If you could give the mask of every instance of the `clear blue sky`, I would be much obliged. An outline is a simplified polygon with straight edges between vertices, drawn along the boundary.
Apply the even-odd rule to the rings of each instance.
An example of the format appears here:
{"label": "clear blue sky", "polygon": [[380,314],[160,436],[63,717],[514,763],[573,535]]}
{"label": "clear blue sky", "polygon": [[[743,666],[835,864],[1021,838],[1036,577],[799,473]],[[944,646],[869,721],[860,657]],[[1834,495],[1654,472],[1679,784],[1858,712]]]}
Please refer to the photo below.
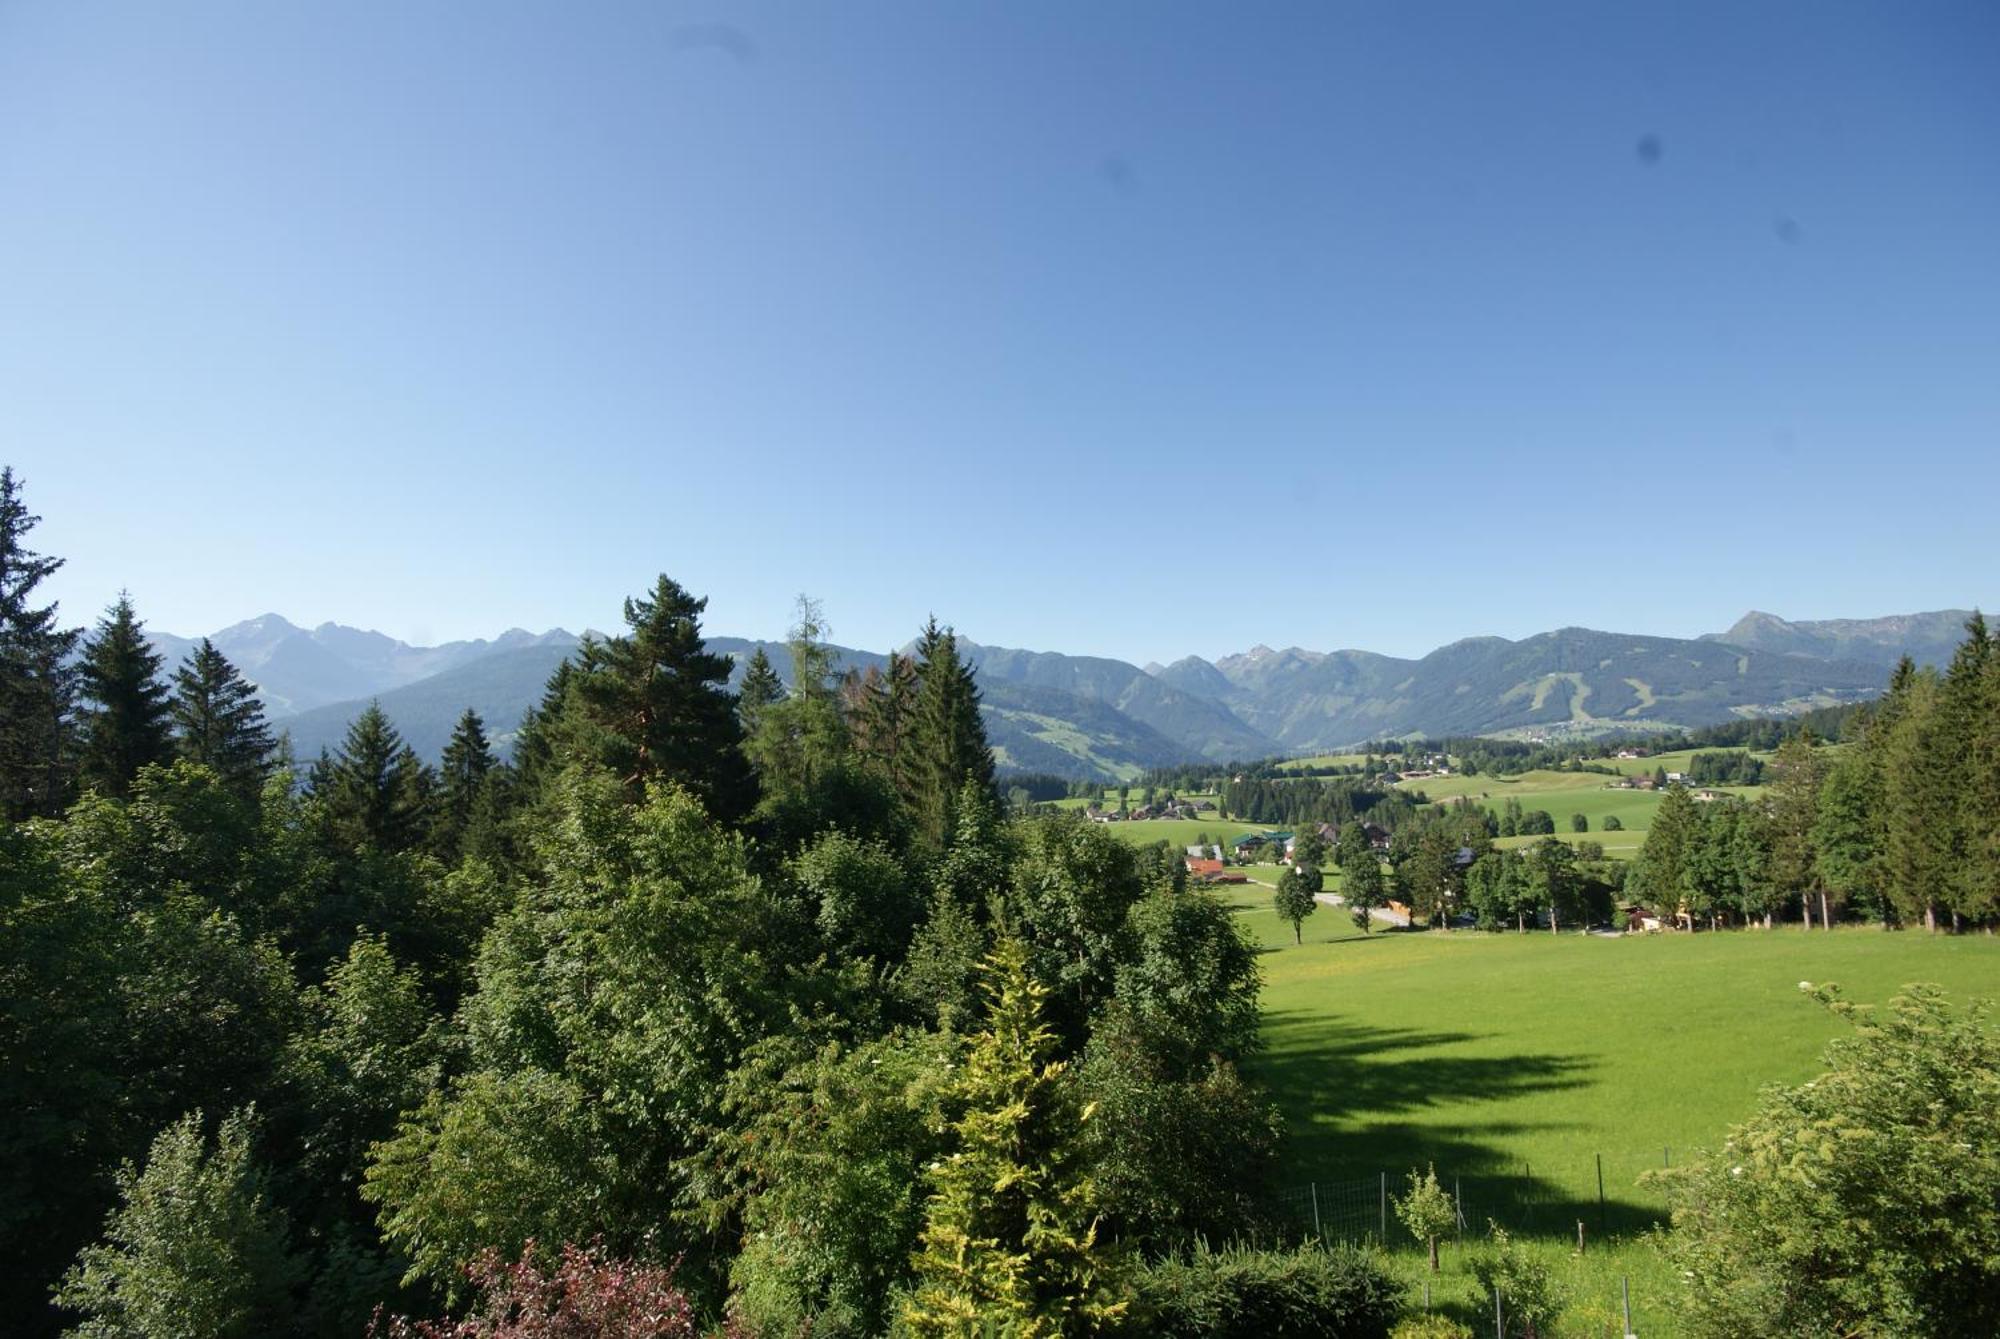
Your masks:
{"label": "clear blue sky", "polygon": [[1790,617],[1857,616],[1987,602],[2000,587],[2000,7],[1987,3],[1060,5],[77,4],[0,2],[0,455],[27,479],[41,547],[70,559],[54,590],[79,623],[127,586],[154,627],[192,634],[267,610],[432,641],[524,626],[613,626],[619,600],[663,570],[711,599],[711,631],[776,635],[797,591],[820,596],[842,642],[903,642],[930,611],[979,641],[1146,659],[1289,644],[1413,653],[1473,632],[1517,636],[1564,624],[1693,635],[1759,606]]}

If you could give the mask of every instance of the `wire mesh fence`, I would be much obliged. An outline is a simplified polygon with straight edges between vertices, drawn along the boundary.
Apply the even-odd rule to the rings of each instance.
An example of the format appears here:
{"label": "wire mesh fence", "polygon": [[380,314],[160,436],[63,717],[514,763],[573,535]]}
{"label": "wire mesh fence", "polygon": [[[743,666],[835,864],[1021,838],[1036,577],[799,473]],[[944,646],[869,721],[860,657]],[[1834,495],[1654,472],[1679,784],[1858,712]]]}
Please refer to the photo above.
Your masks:
{"label": "wire mesh fence", "polygon": [[[1588,1153],[1545,1163],[1526,1162],[1498,1169],[1489,1163],[1471,1172],[1441,1166],[1432,1169],[1457,1206],[1460,1236],[1483,1234],[1490,1221],[1519,1234],[1572,1236],[1580,1229],[1590,1238],[1637,1233],[1665,1220],[1665,1201],[1660,1189],[1643,1179],[1647,1173],[1674,1165],[1674,1150],[1665,1147],[1644,1152]],[[1405,1244],[1409,1239],[1396,1218],[1396,1200],[1408,1192],[1410,1174],[1428,1169],[1403,1167],[1361,1178],[1311,1181],[1284,1189],[1276,1198],[1281,1224],[1293,1233],[1329,1241]]]}

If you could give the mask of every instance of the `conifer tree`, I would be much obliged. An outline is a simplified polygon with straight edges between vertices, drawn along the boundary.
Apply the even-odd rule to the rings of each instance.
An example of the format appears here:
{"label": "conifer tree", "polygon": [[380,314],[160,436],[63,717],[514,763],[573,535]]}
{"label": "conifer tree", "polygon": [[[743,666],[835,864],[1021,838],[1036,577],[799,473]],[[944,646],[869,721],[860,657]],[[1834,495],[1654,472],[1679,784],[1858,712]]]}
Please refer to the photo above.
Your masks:
{"label": "conifer tree", "polygon": [[90,704],[84,718],[80,773],[83,781],[111,797],[124,798],[142,766],[169,761],[173,754],[168,693],[159,678],[163,660],[148,643],[128,595],[121,593],[84,646],[80,670],[81,689]]}
{"label": "conifer tree", "polygon": [[1980,802],[1985,799],[1974,776],[1992,767],[1992,760],[1979,758],[1975,746],[1990,710],[1987,694],[1992,663],[1996,658],[1993,641],[1982,614],[1976,611],[1965,625],[1966,639],[1960,644],[1942,682],[1938,705],[1939,720],[1932,766],[1943,768],[1952,781],[1955,793],[1942,829],[1936,835],[1947,876],[1942,895],[1955,931],[1968,922],[1988,921],[1995,909],[1992,881],[1978,856],[1985,831],[1993,825],[1994,813]]}
{"label": "conifer tree", "polygon": [[915,812],[920,832],[935,846],[943,843],[953,826],[952,808],[959,788],[969,780],[983,789],[992,789],[995,767],[979,710],[980,697],[972,668],[959,656],[954,632],[930,618],[919,637],[916,693],[909,745],[912,756],[909,776],[915,788]]}
{"label": "conifer tree", "polygon": [[763,649],[760,645],[753,652],[746,665],[745,675],[738,692],[738,714],[746,739],[755,739],[764,710],[782,701],[785,695],[784,686]]}
{"label": "conifer tree", "polygon": [[233,790],[255,796],[270,773],[275,744],[254,689],[205,637],[176,671],[174,694],[170,709],[175,729],[175,746],[180,757],[213,768]]}
{"label": "conifer tree", "polygon": [[908,747],[917,693],[917,667],[914,659],[891,651],[884,668],[871,667],[857,679],[851,675],[843,690],[843,705],[850,724],[855,750],[883,776],[908,809],[914,809],[917,791],[911,776],[911,751]]}
{"label": "conifer tree", "polygon": [[516,734],[513,751],[513,766],[518,789],[527,796],[538,796],[560,768],[558,738],[577,673],[575,662],[566,657],[549,676],[539,703],[525,713]]}
{"label": "conifer tree", "polygon": [[1768,788],[1773,877],[1781,894],[1799,897],[1803,922],[1810,929],[1817,894],[1823,923],[1829,919],[1823,887],[1819,877],[1812,831],[1819,810],[1819,794],[1824,776],[1823,760],[1814,749],[1811,734],[1803,731],[1788,738],[1777,751],[1771,767],[1772,779]]}
{"label": "conifer tree", "polygon": [[442,858],[454,862],[461,851],[465,837],[487,795],[488,783],[496,763],[480,715],[468,707],[459,719],[443,753],[433,831],[433,845]]}
{"label": "conifer tree", "polygon": [[1882,739],[1881,756],[1884,778],[1885,839],[1883,849],[1885,886],[1898,919],[1935,930],[1954,872],[1959,780],[1944,768],[1954,752],[1945,734],[1939,677],[1927,667],[1892,682],[1892,700],[1884,704],[1890,722]]}
{"label": "conifer tree", "polygon": [[[801,594],[788,642],[792,672],[791,692],[773,700],[739,699],[747,731],[746,748],[762,781],[767,809],[782,803],[808,800],[847,756],[849,739],[836,680],[834,653],[826,640],[830,631],[817,602]],[[769,687],[746,676],[745,689],[763,699]],[[752,673],[776,681],[766,660],[760,675],[753,660]]]}
{"label": "conifer tree", "polygon": [[1078,1108],[1062,1062],[1050,1059],[1056,1036],[1042,1018],[1046,990],[1028,973],[1026,949],[1009,937],[988,960],[989,1009],[985,1029],[976,1036],[952,1094],[965,1110],[954,1129],[958,1151],[933,1167],[930,1198],[915,1267],[916,1283],[902,1320],[914,1335],[939,1337],[991,1333],[1027,1338],[1091,1333],[1123,1313],[1106,1251],[1098,1245],[1089,1207],[1091,1190],[1080,1165],[1081,1130],[1089,1112]]}
{"label": "conifer tree", "polygon": [[661,574],[649,598],[628,598],[623,606],[628,635],[584,644],[573,692],[596,732],[592,744],[599,758],[636,796],[641,787],[656,781],[673,781],[688,788],[720,822],[743,818],[755,800],[755,781],[741,748],[742,734],[734,697],[727,689],[730,660],[705,648],[699,621],[708,601],[695,598],[667,576]]}
{"label": "conifer tree", "polygon": [[337,845],[348,850],[367,848],[393,853],[412,849],[421,838],[429,787],[424,768],[377,703],[371,703],[351,725],[337,753],[314,768],[313,791],[324,799],[329,830]]}
{"label": "conifer tree", "polygon": [[0,814],[10,821],[59,813],[69,793],[68,726],[75,678],[68,664],[78,633],[56,626],[57,604],[35,607],[32,594],[41,581],[62,567],[63,559],[45,557],[26,548],[24,540],[40,518],[28,512],[11,467],[0,468]]}

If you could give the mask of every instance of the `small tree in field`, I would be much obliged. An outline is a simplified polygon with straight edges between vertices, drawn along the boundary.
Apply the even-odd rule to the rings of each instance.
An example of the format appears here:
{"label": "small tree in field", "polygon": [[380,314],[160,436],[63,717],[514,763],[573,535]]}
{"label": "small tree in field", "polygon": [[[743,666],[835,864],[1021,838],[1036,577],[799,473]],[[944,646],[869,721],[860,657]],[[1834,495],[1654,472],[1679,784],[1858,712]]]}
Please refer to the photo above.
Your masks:
{"label": "small tree in field", "polygon": [[1314,884],[1318,877],[1317,871],[1312,871],[1311,876],[1295,866],[1286,870],[1280,878],[1274,898],[1274,907],[1279,916],[1293,925],[1296,943],[1302,943],[1302,921],[1317,909]]}
{"label": "small tree in field", "polygon": [[1406,1194],[1396,1199],[1395,1204],[1398,1219],[1413,1236],[1427,1245],[1431,1273],[1439,1272],[1439,1240],[1457,1226],[1457,1208],[1451,1195],[1444,1191],[1436,1176],[1433,1164],[1421,1178],[1413,1168],[1409,1174],[1409,1188]]}
{"label": "small tree in field", "polygon": [[1473,1257],[1470,1266],[1489,1300],[1495,1291],[1499,1291],[1507,1333],[1529,1339],[1540,1339],[1564,1305],[1563,1293],[1545,1260],[1524,1243],[1513,1240],[1502,1227],[1489,1221],[1490,1239],[1488,1246]]}
{"label": "small tree in field", "polygon": [[1386,905],[1388,891],[1380,864],[1371,850],[1366,856],[1348,863],[1343,872],[1342,894],[1344,901],[1356,912],[1357,922],[1365,932],[1370,929],[1373,909]]}

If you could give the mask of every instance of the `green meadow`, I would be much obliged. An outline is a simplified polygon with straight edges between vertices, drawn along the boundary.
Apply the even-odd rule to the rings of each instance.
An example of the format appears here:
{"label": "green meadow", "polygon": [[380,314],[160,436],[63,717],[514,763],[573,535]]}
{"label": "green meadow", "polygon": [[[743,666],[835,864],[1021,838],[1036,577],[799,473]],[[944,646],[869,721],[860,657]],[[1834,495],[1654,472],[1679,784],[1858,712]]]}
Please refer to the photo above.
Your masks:
{"label": "green meadow", "polygon": [[[2000,996],[2000,941],[1854,929],[1811,934],[1796,929],[1614,938],[1579,935],[1383,932],[1362,936],[1341,912],[1325,907],[1308,919],[1298,948],[1261,887],[1233,893],[1243,923],[1263,948],[1266,1052],[1252,1066],[1286,1114],[1289,1144],[1280,1181],[1303,1220],[1315,1191],[1330,1232],[1376,1234],[1383,1175],[1392,1194],[1410,1169],[1431,1165],[1460,1191],[1475,1231],[1490,1217],[1537,1238],[1580,1301],[1568,1333],[1614,1333],[1619,1277],[1631,1278],[1640,1335],[1672,1335],[1669,1283],[1643,1234],[1662,1216],[1664,1199],[1644,1174],[1718,1143],[1730,1125],[1748,1115],[1765,1084],[1802,1082],[1841,1025],[1800,990],[1800,981],[1840,983],[1853,1000],[1881,1002],[1907,981],[1937,981],[1957,996]],[[1433,1296],[1469,1321],[1482,1312],[1461,1252],[1450,1252]],[[1425,1282],[1422,1261],[1390,1217],[1389,1242],[1416,1298]],[[1583,1221],[1587,1249],[1575,1254],[1577,1221]],[[1605,1194],[1600,1208],[1596,1168],[1602,1156]]]}

